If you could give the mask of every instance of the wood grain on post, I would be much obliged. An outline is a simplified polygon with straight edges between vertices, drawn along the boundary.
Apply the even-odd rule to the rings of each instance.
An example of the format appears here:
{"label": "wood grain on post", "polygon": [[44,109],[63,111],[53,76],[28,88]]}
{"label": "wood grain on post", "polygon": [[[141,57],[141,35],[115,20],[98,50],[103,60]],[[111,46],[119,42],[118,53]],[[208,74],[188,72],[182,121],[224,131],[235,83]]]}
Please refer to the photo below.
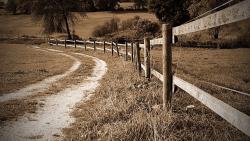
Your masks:
{"label": "wood grain on post", "polygon": [[119,51],[118,43],[116,41],[116,46],[118,58],[120,56]]}
{"label": "wood grain on post", "polygon": [[140,76],[141,76],[141,72],[142,70],[141,65],[140,52],[139,42],[137,42],[136,45],[136,54],[137,64],[137,68]]}
{"label": "wood grain on post", "polygon": [[106,48],[105,41],[104,42],[104,54],[106,52]]}
{"label": "wood grain on post", "polygon": [[125,47],[125,61],[128,61],[128,44],[126,40]]}
{"label": "wood grain on post", "polygon": [[84,44],[85,52],[87,49],[87,44],[86,40],[84,40]]}
{"label": "wood grain on post", "polygon": [[134,59],[134,50],[133,47],[134,49],[133,45],[134,45],[132,41],[131,46],[131,60],[133,63]]}
{"label": "wood grain on post", "polygon": [[114,52],[114,48],[113,41],[111,41],[111,51],[113,57]]}
{"label": "wood grain on post", "polygon": [[96,51],[96,41],[94,39],[94,45],[93,43],[94,47],[94,51]]}
{"label": "wood grain on post", "polygon": [[144,39],[144,46],[145,44],[144,51],[144,58],[145,72],[145,77],[149,79],[150,79],[151,74],[150,61],[150,39],[146,37]]}
{"label": "wood grain on post", "polygon": [[163,108],[165,109],[169,109],[171,106],[172,88],[173,77],[172,74],[172,49],[171,45],[172,39],[172,27],[168,24],[163,24],[162,27],[163,45],[162,51],[163,53],[162,60],[163,58]]}

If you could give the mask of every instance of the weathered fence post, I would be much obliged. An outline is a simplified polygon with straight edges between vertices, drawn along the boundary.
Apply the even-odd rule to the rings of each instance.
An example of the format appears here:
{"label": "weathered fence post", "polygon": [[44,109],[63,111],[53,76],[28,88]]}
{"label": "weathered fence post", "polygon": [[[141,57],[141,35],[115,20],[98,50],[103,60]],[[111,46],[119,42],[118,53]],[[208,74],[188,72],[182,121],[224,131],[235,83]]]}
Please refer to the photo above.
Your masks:
{"label": "weathered fence post", "polygon": [[58,46],[58,39],[56,39],[56,46]]}
{"label": "weathered fence post", "polygon": [[137,63],[137,67],[139,74],[140,77],[141,75],[141,70],[142,72],[141,64],[140,55],[140,51],[139,42],[137,42],[136,45],[136,55]]}
{"label": "weathered fence post", "polygon": [[137,62],[138,64],[137,59],[137,43],[135,43],[134,52],[134,61],[135,67],[137,70]]}
{"label": "weathered fence post", "polygon": [[106,48],[105,41],[104,42],[104,54],[106,52]]}
{"label": "weathered fence post", "polygon": [[126,40],[125,47],[125,61],[128,61],[128,42]]}
{"label": "weathered fence post", "polygon": [[96,51],[96,41],[94,39],[94,45],[93,43],[94,47],[94,51]]}
{"label": "weathered fence post", "polygon": [[119,51],[118,43],[116,41],[116,46],[118,57],[120,56]]}
{"label": "weathered fence post", "polygon": [[111,47],[112,57],[114,53],[114,48],[113,41],[111,41]]}
{"label": "weathered fence post", "polygon": [[65,43],[65,49],[67,46],[67,40],[65,39],[64,45]]}
{"label": "weathered fence post", "polygon": [[145,72],[145,76],[146,78],[150,79],[151,75],[150,60],[150,39],[146,37],[144,39],[144,58]]}
{"label": "weathered fence post", "polygon": [[85,39],[84,42],[85,52],[87,49],[87,41]]}
{"label": "weathered fence post", "polygon": [[131,43],[131,60],[133,63],[134,59],[134,49],[133,45],[134,45],[132,41]]}
{"label": "weathered fence post", "polygon": [[74,40],[74,45],[76,49],[76,40]]}
{"label": "weathered fence post", "polygon": [[172,27],[168,24],[163,24],[162,27],[163,45],[162,51],[163,53],[162,60],[163,58],[163,108],[166,109],[170,109],[171,107],[172,88],[173,79],[172,72],[172,49],[171,45],[172,39]]}

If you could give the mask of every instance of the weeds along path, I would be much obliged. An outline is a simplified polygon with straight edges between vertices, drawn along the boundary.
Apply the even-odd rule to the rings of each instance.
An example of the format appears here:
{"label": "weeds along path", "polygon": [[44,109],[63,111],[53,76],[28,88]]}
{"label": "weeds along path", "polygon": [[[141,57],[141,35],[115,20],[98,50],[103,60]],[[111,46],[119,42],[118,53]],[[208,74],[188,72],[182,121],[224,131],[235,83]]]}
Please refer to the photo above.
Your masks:
{"label": "weeds along path", "polygon": [[42,92],[46,90],[50,85],[59,80],[65,77],[70,75],[70,74],[74,72],[80,67],[81,63],[78,59],[70,55],[68,55],[60,51],[51,49],[45,50],[38,48],[40,47],[35,46],[33,47],[41,51],[51,52],[51,51],[74,60],[74,63],[71,68],[70,68],[65,72],[62,74],[57,75],[50,77],[47,78],[39,82],[32,84],[29,85],[15,92],[7,94],[5,94],[2,96],[0,96],[0,102],[4,102],[6,101],[20,99],[24,97]]}
{"label": "weeds along path", "polygon": [[26,117],[23,117],[16,121],[10,122],[5,126],[0,129],[0,140],[16,140],[20,141],[35,140],[37,141],[42,140],[49,140],[62,139],[62,134],[61,129],[67,127],[74,122],[74,118],[70,117],[70,112],[73,111],[74,105],[82,100],[87,100],[93,93],[98,86],[100,81],[107,71],[107,63],[95,57],[94,57],[79,53],[75,53],[73,54],[85,57],[89,57],[93,59],[95,63],[95,66],[92,73],[90,77],[88,77],[79,84],[73,85],[69,88],[64,89],[56,95],[49,96],[44,99],[45,104],[43,108],[38,109],[37,113],[27,115]]}

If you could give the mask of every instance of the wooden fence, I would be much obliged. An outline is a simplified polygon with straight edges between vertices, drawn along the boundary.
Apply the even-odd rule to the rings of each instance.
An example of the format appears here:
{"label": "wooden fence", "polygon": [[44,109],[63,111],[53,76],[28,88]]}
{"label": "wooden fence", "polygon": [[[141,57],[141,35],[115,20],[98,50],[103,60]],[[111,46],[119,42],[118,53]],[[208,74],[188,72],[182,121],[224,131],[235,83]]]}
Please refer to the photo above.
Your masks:
{"label": "wooden fence", "polygon": [[[119,56],[124,56],[126,61],[130,59],[135,65],[140,75],[142,71],[142,68],[145,72],[145,77],[149,79],[152,75],[159,79],[159,80],[163,82],[163,105],[164,109],[169,109],[171,106],[171,101],[173,89],[173,85],[175,85],[183,90],[198,100],[217,114],[230,123],[238,129],[250,137],[250,117],[222,101],[214,97],[210,94],[191,84],[177,77],[172,75],[172,45],[174,42],[173,37],[179,35],[190,33],[211,28],[216,27],[227,24],[232,23],[250,18],[250,0],[246,0],[234,5],[230,7],[189,23],[181,25],[177,27],[172,27],[166,24],[163,24],[162,29],[162,38],[153,39],[145,38],[144,40],[144,44],[139,44],[138,42],[132,43],[119,44],[112,41],[111,42],[105,41],[74,40],[64,40],[50,39],[48,44],[69,47],[77,47],[86,49],[100,50],[104,52],[110,51],[113,57],[114,51]],[[155,45],[162,45],[163,55],[162,53],[163,67],[163,74],[161,74],[152,68],[150,68],[150,47]],[[144,48],[144,64],[141,64],[140,55],[140,50]],[[100,44],[104,48],[97,47],[95,46]],[[106,48],[106,45],[110,45],[111,49]],[[88,46],[91,45],[92,47]]]}

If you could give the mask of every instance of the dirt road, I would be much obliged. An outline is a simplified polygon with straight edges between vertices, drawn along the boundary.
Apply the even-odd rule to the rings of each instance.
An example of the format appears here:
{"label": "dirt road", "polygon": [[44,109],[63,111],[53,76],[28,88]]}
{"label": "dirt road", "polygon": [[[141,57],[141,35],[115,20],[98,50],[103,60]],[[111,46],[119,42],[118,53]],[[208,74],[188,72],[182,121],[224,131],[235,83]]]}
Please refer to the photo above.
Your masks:
{"label": "dirt road", "polygon": [[107,66],[105,62],[97,58],[79,53],[75,53],[75,55],[87,57],[93,59],[95,62],[95,66],[91,75],[91,76],[87,78],[80,83],[76,85],[72,85],[72,86],[61,91],[57,95],[52,95],[42,99],[37,99],[41,102],[43,102],[44,106],[38,109],[37,113],[32,113],[26,114],[22,117],[16,121],[12,121],[7,123],[2,127],[0,129],[0,141],[9,140],[15,140],[20,141],[25,140],[53,140],[62,139],[62,134],[61,129],[69,126],[74,120],[70,115],[70,113],[73,109],[75,104],[83,100],[87,100],[93,93],[98,86],[99,82],[105,74],[107,70]]}

